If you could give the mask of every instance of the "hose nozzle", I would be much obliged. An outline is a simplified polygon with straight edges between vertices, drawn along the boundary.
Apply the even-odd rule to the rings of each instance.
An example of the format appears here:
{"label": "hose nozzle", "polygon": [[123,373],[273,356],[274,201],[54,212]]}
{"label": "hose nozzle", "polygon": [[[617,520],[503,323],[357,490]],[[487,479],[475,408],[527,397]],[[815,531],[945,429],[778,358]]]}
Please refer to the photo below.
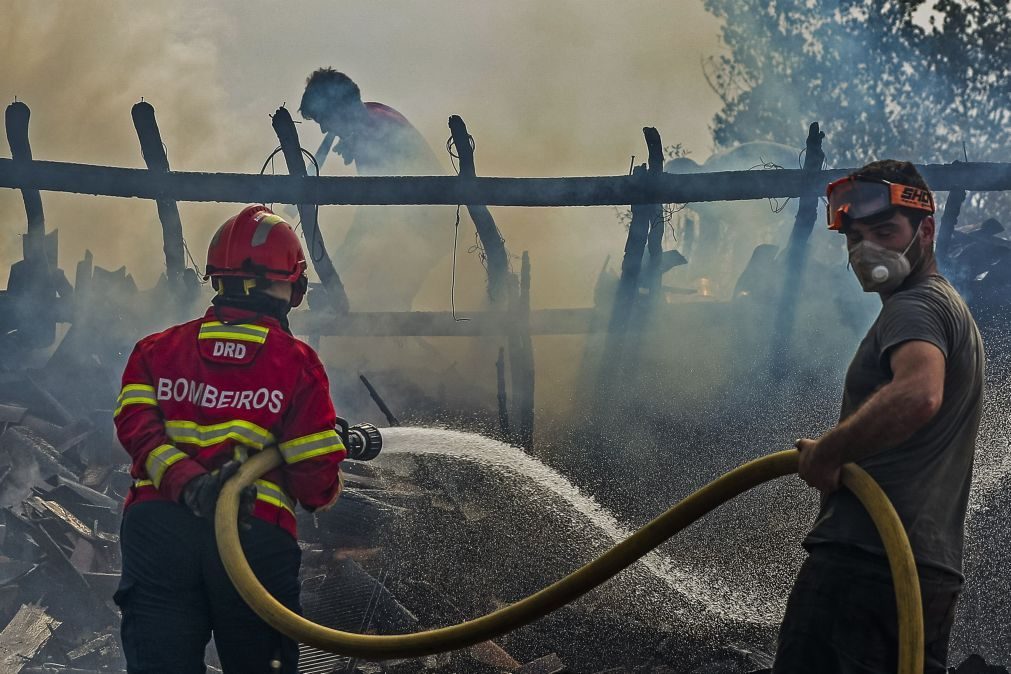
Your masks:
{"label": "hose nozzle", "polygon": [[368,423],[361,423],[348,427],[346,434],[347,459],[360,461],[370,461],[380,454],[383,444],[382,435],[377,427]]}

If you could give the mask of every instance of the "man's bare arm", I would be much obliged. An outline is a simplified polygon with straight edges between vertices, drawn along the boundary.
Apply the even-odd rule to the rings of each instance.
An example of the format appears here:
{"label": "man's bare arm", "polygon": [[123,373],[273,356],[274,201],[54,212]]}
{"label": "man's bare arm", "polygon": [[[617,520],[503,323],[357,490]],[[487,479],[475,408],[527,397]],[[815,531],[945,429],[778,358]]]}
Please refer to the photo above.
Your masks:
{"label": "man's bare arm", "polygon": [[943,398],[945,359],[940,349],[929,342],[916,340],[903,343],[891,353],[890,364],[893,374],[892,381],[878,389],[857,411],[817,440],[798,440],[798,447],[801,451],[800,474],[811,486],[831,490],[837,486],[839,467],[845,463],[859,460],[880,451],[900,444],[931,420],[940,408]]}

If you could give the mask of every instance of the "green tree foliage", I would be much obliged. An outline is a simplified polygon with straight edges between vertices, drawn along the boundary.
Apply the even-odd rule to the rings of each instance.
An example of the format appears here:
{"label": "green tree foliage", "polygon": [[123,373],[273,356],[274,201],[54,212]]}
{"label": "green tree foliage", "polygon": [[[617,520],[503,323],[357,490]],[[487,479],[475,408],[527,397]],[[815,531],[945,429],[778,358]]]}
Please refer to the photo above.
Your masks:
{"label": "green tree foliage", "polygon": [[722,38],[728,52],[704,61],[704,72],[724,104],[712,123],[715,143],[723,148],[754,139],[800,145],[809,121],[819,121],[826,132],[826,155],[831,166],[857,166],[871,159],[892,157],[924,163],[949,162],[963,157],[963,141],[971,161],[1009,161],[1011,152],[1011,1],[979,0],[703,0],[707,10],[723,20]]}

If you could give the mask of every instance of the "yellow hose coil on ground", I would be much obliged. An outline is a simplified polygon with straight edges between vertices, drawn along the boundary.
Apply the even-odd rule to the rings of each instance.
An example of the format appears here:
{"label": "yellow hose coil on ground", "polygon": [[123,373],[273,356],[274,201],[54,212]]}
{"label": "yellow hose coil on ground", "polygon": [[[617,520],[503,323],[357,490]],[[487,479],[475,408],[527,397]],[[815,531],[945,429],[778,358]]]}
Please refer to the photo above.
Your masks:
{"label": "yellow hose coil on ground", "polygon": [[[264,589],[253,573],[241,549],[237,523],[240,490],[283,461],[274,448],[253,456],[221,490],[215,518],[217,543],[225,569],[241,596],[264,621],[291,638],[321,650],[376,661],[420,656],[468,647],[488,640],[529,623],[570,602],[615,575],[719,505],[766,481],[796,472],[799,453],[794,450],[782,451],[747,463],[727,473],[681,501],[598,558],[529,597],[486,615],[460,624],[419,633],[400,635],[365,635],[338,631],[313,623],[285,608]],[[922,674],[924,653],[922,608],[916,567],[906,533],[891,503],[870,476],[853,463],[843,467],[842,483],[854,493],[868,511],[884,543],[895,585],[899,624],[899,674]]]}

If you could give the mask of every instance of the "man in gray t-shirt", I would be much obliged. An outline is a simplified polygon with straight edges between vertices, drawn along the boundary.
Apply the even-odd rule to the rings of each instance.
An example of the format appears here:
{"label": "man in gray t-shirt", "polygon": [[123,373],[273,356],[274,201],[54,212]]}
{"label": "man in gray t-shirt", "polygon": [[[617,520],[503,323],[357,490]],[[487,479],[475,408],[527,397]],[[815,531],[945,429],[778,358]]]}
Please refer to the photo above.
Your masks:
{"label": "man in gray t-shirt", "polygon": [[863,506],[848,490],[839,488],[840,468],[846,462],[856,462],[879,483],[896,509],[908,533],[917,564],[923,600],[925,635],[925,672],[945,672],[949,634],[962,581],[963,533],[983,392],[984,355],[980,335],[966,304],[937,270],[934,254],[934,198],[912,164],[887,160],[873,163],[829,186],[829,227],[846,234],[851,265],[865,291],[880,293],[883,309],[859,346],[847,372],[839,424],[819,438],[798,440],[800,477],[823,493],[820,514],[804,545],[809,553],[792,591],[781,630],[774,672],[895,672],[897,663],[897,622],[894,591],[881,540]]}

